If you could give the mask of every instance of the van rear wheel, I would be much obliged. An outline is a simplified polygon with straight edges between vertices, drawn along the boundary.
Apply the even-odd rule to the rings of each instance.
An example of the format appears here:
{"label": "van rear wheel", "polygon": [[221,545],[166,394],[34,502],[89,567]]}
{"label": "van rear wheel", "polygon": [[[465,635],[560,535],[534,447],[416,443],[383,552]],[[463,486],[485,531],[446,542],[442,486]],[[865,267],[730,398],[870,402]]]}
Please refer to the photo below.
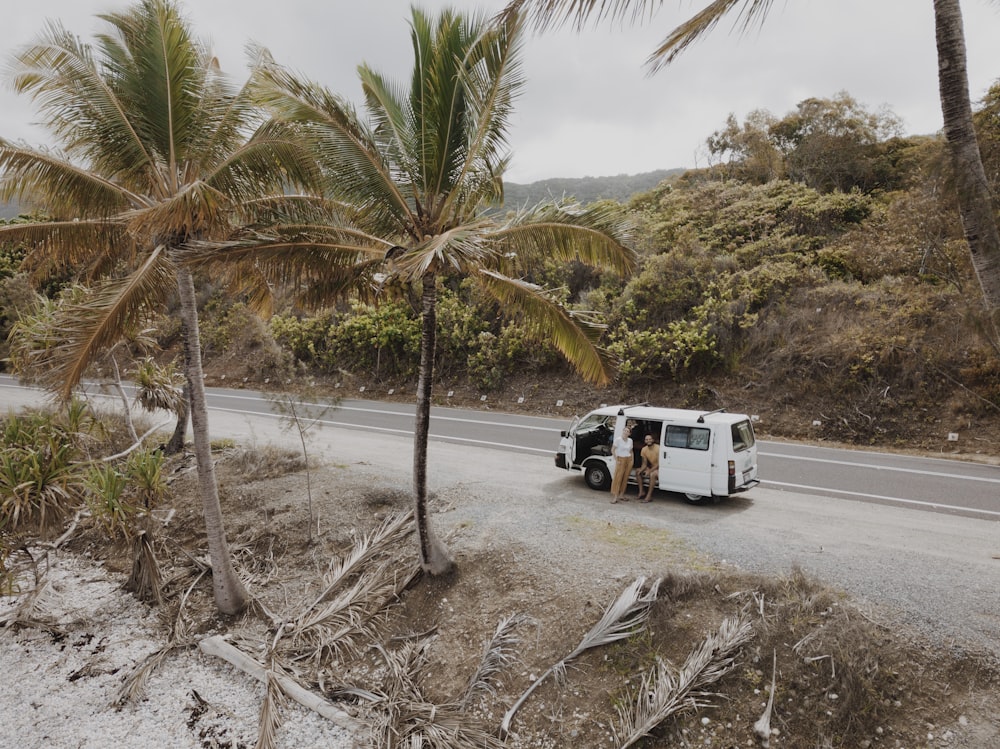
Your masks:
{"label": "van rear wheel", "polygon": [[611,483],[611,475],[607,466],[602,463],[594,463],[586,467],[584,474],[585,481],[591,489],[602,491],[606,491],[610,489]]}
{"label": "van rear wheel", "polygon": [[711,497],[709,497],[693,493],[685,493],[685,498],[687,502],[691,504],[698,505],[705,504],[711,501]]}

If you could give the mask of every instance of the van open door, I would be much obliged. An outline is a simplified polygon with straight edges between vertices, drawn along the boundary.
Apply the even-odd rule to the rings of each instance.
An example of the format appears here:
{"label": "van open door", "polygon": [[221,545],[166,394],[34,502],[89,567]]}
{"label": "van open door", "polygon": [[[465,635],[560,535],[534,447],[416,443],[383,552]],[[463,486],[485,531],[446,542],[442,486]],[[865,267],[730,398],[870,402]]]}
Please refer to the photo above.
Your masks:
{"label": "van open door", "polygon": [[661,489],[703,497],[712,497],[712,431],[709,427],[695,426],[685,426],[667,423],[665,427],[661,447],[659,482]]}

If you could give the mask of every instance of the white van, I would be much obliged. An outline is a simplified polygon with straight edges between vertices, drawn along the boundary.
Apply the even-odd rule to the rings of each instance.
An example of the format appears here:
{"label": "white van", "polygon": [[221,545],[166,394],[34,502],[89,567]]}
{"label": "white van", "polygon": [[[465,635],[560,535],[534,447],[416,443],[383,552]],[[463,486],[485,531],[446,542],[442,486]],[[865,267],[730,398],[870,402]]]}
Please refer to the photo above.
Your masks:
{"label": "white van", "polygon": [[596,490],[609,490],[615,464],[610,447],[614,438],[620,435],[627,422],[632,428],[636,467],[641,464],[640,452],[646,434],[653,434],[660,451],[658,489],[682,493],[693,504],[715,497],[726,497],[758,485],[757,449],[751,419],[747,415],[727,413],[723,410],[710,412],[656,407],[643,404],[634,406],[614,405],[594,410],[581,419],[575,417],[569,429],[561,432],[561,439],[555,462],[558,468],[581,471],[588,486]]}

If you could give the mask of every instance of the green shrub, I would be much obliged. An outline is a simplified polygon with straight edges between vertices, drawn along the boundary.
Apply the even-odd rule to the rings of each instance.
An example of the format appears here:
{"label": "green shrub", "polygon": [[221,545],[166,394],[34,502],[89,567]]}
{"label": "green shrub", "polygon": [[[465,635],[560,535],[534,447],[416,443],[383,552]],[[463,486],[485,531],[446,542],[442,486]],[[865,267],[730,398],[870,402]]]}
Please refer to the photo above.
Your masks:
{"label": "green shrub", "polygon": [[126,460],[124,473],[130,483],[132,492],[135,496],[137,505],[140,504],[147,509],[151,508],[164,497],[167,491],[167,483],[163,473],[164,457],[163,452],[140,449],[130,453]]}
{"label": "green shrub", "polygon": [[0,526],[13,533],[28,530],[44,534],[60,524],[79,500],[82,487],[82,480],[78,466],[73,462],[77,451],[72,438],[49,414],[30,414],[23,416],[11,416],[3,424],[3,446],[0,450]]}
{"label": "green shrub", "polygon": [[619,377],[624,385],[633,385],[650,382],[667,377],[681,379],[691,374],[706,373],[718,367],[722,359],[717,347],[717,342],[709,324],[703,320],[677,320],[669,323],[665,328],[645,330],[630,330],[622,326],[615,330],[610,337],[608,350],[619,362]]}
{"label": "green shrub", "polygon": [[518,372],[538,371],[553,365],[559,359],[551,344],[542,343],[532,337],[524,327],[516,323],[510,323],[503,327],[499,335],[487,332],[480,333],[476,342],[476,350],[468,357],[467,366],[470,384],[483,391],[492,392],[500,389],[509,378]]}
{"label": "green shrub", "polygon": [[116,466],[109,464],[96,464],[90,467],[86,477],[86,502],[93,519],[110,539],[115,539],[119,537],[126,538],[137,513],[137,509],[127,491],[128,479]]}

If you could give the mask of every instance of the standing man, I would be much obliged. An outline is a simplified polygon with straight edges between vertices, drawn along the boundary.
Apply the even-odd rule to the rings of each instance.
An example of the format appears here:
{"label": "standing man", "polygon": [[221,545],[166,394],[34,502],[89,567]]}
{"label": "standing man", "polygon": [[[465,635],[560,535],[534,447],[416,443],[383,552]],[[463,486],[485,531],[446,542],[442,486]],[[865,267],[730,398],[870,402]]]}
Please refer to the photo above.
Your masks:
{"label": "standing man", "polygon": [[642,461],[640,469],[640,474],[644,474],[648,479],[649,482],[648,491],[644,499],[641,497],[642,493],[641,491],[642,483],[640,478],[640,498],[642,502],[650,502],[652,498],[652,493],[658,482],[659,445],[655,443],[654,435],[650,434],[646,434],[644,440],[644,446],[640,453]]}

